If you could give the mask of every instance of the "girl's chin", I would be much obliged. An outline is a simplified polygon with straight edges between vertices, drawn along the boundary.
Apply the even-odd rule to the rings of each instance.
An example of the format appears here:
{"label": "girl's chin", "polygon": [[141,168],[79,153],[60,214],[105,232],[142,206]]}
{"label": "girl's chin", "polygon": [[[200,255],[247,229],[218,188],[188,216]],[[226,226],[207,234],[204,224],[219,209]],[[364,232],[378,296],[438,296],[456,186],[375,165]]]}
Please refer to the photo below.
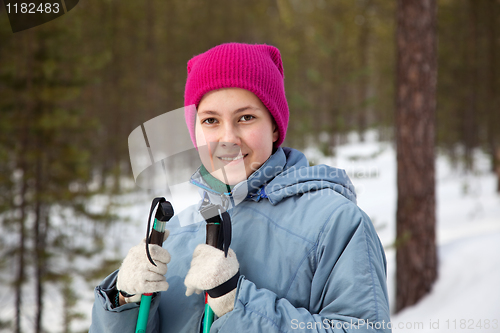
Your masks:
{"label": "girl's chin", "polygon": [[[242,179],[237,182],[246,179],[246,174],[245,157],[239,159],[230,161],[218,159],[218,158],[213,160],[216,162],[214,166],[216,170],[216,174],[222,178],[215,177],[222,181],[223,177],[227,177],[237,179]],[[229,184],[232,185],[234,184]]]}
{"label": "girl's chin", "polygon": [[212,175],[219,180],[224,183],[232,186],[237,184],[247,179],[247,177],[245,169],[237,168],[236,170],[232,170],[228,168],[224,168],[224,173],[220,170],[219,170],[213,174]]}

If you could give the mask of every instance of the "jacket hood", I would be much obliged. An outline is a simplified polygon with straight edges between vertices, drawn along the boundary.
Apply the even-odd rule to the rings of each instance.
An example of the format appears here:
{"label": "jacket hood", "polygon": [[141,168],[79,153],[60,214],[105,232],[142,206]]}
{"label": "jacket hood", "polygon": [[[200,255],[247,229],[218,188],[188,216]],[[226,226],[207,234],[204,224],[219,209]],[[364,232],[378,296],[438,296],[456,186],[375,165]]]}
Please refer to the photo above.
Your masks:
{"label": "jacket hood", "polygon": [[[200,188],[202,197],[208,195],[212,203],[221,204],[226,209],[246,199],[258,201],[263,198],[267,198],[274,206],[285,198],[296,195],[324,189],[332,189],[356,204],[356,196],[354,187],[347,174],[344,170],[324,165],[310,166],[304,154],[292,148],[283,147],[278,149],[268,160],[245,181],[236,185],[230,193],[217,193],[206,184],[198,172],[191,178],[191,182]],[[233,200],[226,200],[229,196]]]}
{"label": "jacket hood", "polygon": [[285,198],[299,194],[302,194],[323,189],[331,189],[342,195],[349,200],[356,203],[356,196],[354,187],[345,170],[322,164],[323,165],[310,166],[304,154],[297,150],[284,147],[282,151],[286,158],[286,162],[283,166],[283,171],[274,177],[265,187],[264,191],[270,202],[274,205],[278,203]]}

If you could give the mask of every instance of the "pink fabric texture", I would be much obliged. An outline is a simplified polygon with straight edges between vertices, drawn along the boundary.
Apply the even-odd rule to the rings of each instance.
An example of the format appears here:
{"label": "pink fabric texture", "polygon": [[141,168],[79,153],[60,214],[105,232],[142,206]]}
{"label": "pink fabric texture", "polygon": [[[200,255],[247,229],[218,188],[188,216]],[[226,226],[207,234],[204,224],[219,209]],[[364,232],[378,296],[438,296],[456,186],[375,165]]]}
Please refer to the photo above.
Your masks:
{"label": "pink fabric texture", "polygon": [[289,119],[289,109],[285,94],[283,66],[279,50],[275,47],[269,45],[232,43],[219,45],[190,59],[187,65],[187,78],[184,99],[186,124],[190,132],[191,138],[196,148],[195,131],[195,124],[196,110],[203,96],[208,92],[214,90],[233,87],[245,89],[251,91],[259,98],[269,111],[276,122],[279,133],[279,137],[274,146],[279,147],[285,138]]}

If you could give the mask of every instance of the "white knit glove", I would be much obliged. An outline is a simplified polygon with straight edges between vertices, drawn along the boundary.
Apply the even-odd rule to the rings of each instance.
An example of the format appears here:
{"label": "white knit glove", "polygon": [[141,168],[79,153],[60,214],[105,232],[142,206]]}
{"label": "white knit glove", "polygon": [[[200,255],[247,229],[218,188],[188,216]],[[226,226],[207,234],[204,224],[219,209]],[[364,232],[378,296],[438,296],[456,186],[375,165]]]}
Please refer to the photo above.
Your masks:
{"label": "white knit glove", "polygon": [[[155,244],[150,244],[149,249],[151,257],[157,266],[152,265],[147,257],[145,247],[145,238],[138,244],[130,249],[119,270],[117,278],[117,289],[133,296],[125,298],[127,303],[135,302],[139,302],[143,293],[150,293],[162,291],[166,291],[169,286],[166,281],[167,265],[170,261],[171,257],[167,250]],[[164,240],[168,237],[170,231],[166,230]]]}
{"label": "white knit glove", "polygon": [[[227,259],[224,255],[223,251],[211,246],[204,244],[199,244],[194,251],[190,269],[187,274],[184,283],[187,288],[186,292],[186,296],[191,296],[195,291],[198,295],[204,290],[210,290],[222,284],[232,278],[239,271],[239,263],[233,250],[229,249]],[[216,315],[219,317],[233,310],[236,292],[236,287],[232,291],[222,296],[215,298],[208,296],[208,303]]]}

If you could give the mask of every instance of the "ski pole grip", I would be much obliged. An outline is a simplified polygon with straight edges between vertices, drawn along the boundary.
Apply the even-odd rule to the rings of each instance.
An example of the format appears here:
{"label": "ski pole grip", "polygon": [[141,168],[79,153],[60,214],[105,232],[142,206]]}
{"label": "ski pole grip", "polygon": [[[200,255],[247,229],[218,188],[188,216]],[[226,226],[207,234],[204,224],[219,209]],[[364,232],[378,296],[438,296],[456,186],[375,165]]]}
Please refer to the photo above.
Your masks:
{"label": "ski pole grip", "polygon": [[149,244],[155,244],[160,246],[163,244],[165,227],[166,222],[169,221],[174,214],[172,205],[167,201],[161,201],[159,205],[155,215],[155,223],[153,228],[150,234],[150,239]]}
{"label": "ski pole grip", "polygon": [[[206,222],[206,244],[218,248],[219,246],[219,235],[221,224],[220,211],[221,207],[216,205],[212,205],[210,204],[202,209],[200,212],[205,220]],[[208,295],[205,291],[205,309],[203,321],[203,333],[209,333],[212,324],[214,320],[214,313],[208,304]]]}
{"label": "ski pole grip", "polygon": [[206,226],[206,244],[217,248],[218,242],[218,237],[220,228],[220,224],[218,223],[207,223]]}
{"label": "ski pole grip", "polygon": [[[165,232],[160,232],[155,229],[154,228],[151,232],[150,237],[150,244],[154,244],[157,245],[162,246],[163,241]],[[157,223],[155,220],[155,224]]]}
{"label": "ski pole grip", "polygon": [[206,222],[206,244],[214,247],[218,249],[219,243],[219,234],[221,225],[220,224],[220,211],[221,207],[216,205],[209,205],[202,210],[201,213]]}
{"label": "ski pole grip", "polygon": [[149,228],[151,216],[155,206],[158,204],[158,207],[156,211],[153,228],[152,227],[151,233],[147,234],[146,247],[146,251],[147,257],[152,264],[156,266],[150,255],[149,248],[149,244],[153,244],[157,245],[162,246],[164,238],[166,223],[173,217],[174,213],[171,203],[167,201],[163,198],[155,198],[150,211],[150,215],[148,219],[148,227],[147,229],[149,233]]}

